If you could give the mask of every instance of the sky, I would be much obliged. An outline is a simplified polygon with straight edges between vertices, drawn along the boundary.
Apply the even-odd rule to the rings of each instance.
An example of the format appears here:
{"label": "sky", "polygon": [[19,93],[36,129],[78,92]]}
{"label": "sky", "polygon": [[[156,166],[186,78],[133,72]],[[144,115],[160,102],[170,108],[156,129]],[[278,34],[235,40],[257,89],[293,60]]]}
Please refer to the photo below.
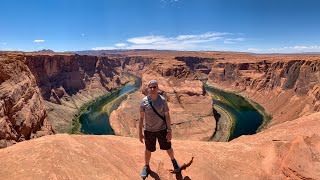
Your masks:
{"label": "sky", "polygon": [[320,0],[314,0],[0,0],[0,50],[38,51],[42,49],[50,49],[58,52],[69,51],[110,49],[148,49],[194,51],[231,51],[261,53],[285,53],[320,52]]}

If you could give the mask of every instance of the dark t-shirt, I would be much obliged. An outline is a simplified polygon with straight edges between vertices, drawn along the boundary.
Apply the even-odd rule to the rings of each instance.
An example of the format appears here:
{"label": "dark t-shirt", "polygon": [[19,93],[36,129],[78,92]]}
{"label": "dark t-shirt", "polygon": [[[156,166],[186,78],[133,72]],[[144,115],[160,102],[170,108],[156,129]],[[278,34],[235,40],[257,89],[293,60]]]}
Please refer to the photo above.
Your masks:
{"label": "dark t-shirt", "polygon": [[148,97],[152,103],[153,106],[157,111],[160,115],[164,116],[165,112],[168,112],[169,110],[168,105],[164,97],[160,95],[158,95],[157,99],[153,100],[152,101],[150,96],[145,96],[142,100],[140,107],[140,111],[145,113],[144,122],[144,130],[154,132],[166,129],[166,125],[165,121],[158,116],[153,110],[151,106],[148,101]]}

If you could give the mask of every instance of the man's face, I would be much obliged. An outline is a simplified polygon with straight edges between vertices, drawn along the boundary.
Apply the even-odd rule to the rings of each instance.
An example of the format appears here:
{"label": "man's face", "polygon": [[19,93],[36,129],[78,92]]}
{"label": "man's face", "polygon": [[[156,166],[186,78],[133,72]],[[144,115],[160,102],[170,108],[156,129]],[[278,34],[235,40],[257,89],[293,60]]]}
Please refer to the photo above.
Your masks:
{"label": "man's face", "polygon": [[148,88],[148,93],[150,94],[154,94],[152,95],[157,94],[158,94],[158,86],[153,84],[154,85],[149,85]]}

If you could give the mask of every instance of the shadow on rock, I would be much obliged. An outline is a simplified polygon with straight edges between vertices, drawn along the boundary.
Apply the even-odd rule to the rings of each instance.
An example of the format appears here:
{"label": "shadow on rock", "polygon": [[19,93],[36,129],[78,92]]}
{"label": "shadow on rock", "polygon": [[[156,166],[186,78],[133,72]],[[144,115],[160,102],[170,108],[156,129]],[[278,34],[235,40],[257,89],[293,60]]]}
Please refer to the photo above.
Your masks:
{"label": "shadow on rock", "polygon": [[156,180],[160,180],[160,179],[159,175],[155,172],[151,170],[150,169],[149,174],[152,178]]}
{"label": "shadow on rock", "polygon": [[213,109],[214,117],[216,119],[217,123],[221,117],[221,116],[217,111],[216,109]]}
{"label": "shadow on rock", "polygon": [[183,177],[181,173],[177,173],[179,174],[176,174],[176,179],[179,180],[191,180],[188,176],[184,177]]}

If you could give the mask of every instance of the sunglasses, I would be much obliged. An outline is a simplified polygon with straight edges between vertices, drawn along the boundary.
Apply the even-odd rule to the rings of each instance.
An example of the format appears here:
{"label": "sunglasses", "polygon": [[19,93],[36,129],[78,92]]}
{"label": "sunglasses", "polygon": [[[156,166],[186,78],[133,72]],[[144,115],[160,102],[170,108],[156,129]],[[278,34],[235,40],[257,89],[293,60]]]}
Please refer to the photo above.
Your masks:
{"label": "sunglasses", "polygon": [[156,86],[151,86],[147,88],[153,89],[156,89],[158,87]]}

